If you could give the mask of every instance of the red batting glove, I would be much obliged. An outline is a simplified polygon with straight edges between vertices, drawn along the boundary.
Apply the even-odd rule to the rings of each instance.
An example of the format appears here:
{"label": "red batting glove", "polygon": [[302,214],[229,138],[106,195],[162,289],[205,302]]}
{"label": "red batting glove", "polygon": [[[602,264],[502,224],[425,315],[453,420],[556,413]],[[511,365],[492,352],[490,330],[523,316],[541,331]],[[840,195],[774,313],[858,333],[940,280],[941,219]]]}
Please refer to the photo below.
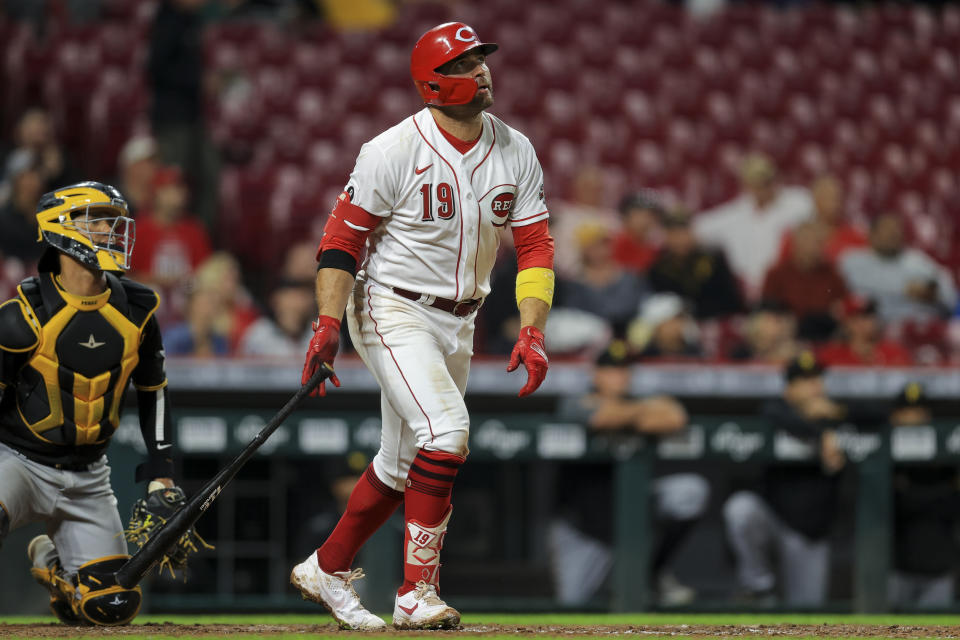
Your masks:
{"label": "red batting glove", "polygon": [[527,371],[528,377],[527,382],[518,394],[518,397],[524,397],[530,394],[538,388],[545,378],[548,367],[548,358],[545,350],[543,333],[534,326],[525,326],[521,330],[516,344],[512,352],[507,371],[511,372],[517,369],[522,360]]}
{"label": "red batting glove", "polygon": [[[321,315],[312,325],[315,332],[308,348],[302,377],[302,384],[306,384],[320,367],[323,362],[332,367],[339,345],[340,321],[332,317]],[[325,380],[312,390],[309,395],[314,397],[326,395]],[[329,379],[336,387],[340,387],[340,382],[336,375],[332,374]]]}

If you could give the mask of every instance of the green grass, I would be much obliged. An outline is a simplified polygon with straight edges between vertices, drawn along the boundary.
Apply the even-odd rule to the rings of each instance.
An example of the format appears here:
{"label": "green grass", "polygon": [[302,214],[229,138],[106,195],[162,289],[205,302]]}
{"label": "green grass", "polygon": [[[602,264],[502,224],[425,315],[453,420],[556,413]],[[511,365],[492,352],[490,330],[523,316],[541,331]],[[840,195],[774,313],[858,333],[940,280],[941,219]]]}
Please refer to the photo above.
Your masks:
{"label": "green grass", "polygon": [[730,624],[864,624],[887,625],[960,625],[960,615],[892,614],[869,615],[861,614],[778,614],[774,613],[700,614],[696,613],[578,614],[561,613],[555,614],[516,614],[478,613],[463,615],[463,623],[538,624],[593,625],[606,624],[643,625],[668,625],[691,624],[717,625]]}
{"label": "green grass", "polygon": [[[792,614],[766,613],[741,613],[727,614],[705,613],[613,613],[609,614],[545,613],[491,613],[465,613],[462,620],[466,624],[572,625],[668,625],[691,624],[721,625],[726,624],[861,624],[890,625],[960,625],[960,615],[936,614],[837,614],[802,613]],[[312,614],[218,614],[212,615],[144,614],[135,619],[135,624],[171,622],[181,624],[327,624],[331,620],[326,613]],[[54,621],[53,616],[2,616],[0,623],[49,623]],[[383,614],[388,620],[389,614]]]}
{"label": "green grass", "polygon": [[[467,613],[462,618],[465,624],[490,624],[526,626],[583,626],[616,625],[651,626],[674,625],[747,625],[806,624],[810,625],[833,624],[874,625],[881,627],[894,625],[909,626],[949,625],[958,627],[956,635],[960,635],[960,615],[935,615],[913,614],[906,615],[820,614],[781,614],[769,613],[747,614],[646,613],[634,614],[591,614],[557,613],[532,614],[496,613]],[[135,621],[135,626],[150,623],[174,623],[188,627],[195,624],[330,625],[329,616],[296,614],[206,615],[144,614]],[[317,640],[324,638],[338,638],[344,640],[351,636],[328,628],[313,633],[273,635],[257,634],[240,634],[233,636],[245,640],[261,638],[277,639]],[[204,640],[213,636],[206,634],[191,635],[188,628],[183,635],[156,634],[157,628],[146,628],[142,634],[128,632],[110,636],[146,640]],[[0,616],[0,636],[6,636],[2,624],[48,624],[55,621],[50,616]],[[387,633],[389,639],[423,637],[428,634],[406,633]],[[483,640],[517,640],[517,636],[499,635],[495,636],[482,636]],[[535,633],[537,639],[560,638],[561,634]],[[648,636],[644,634],[644,640],[665,637],[675,640],[684,636]],[[85,634],[73,637],[93,637]],[[841,640],[853,640],[849,636]],[[798,635],[789,640],[798,640]]]}

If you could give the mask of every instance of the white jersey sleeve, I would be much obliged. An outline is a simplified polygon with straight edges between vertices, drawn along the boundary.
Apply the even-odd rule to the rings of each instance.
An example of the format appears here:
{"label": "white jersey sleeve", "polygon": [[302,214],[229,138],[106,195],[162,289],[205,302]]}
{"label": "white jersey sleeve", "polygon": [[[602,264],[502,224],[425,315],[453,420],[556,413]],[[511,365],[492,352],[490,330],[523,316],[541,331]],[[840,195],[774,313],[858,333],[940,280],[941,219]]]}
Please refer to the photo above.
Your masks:
{"label": "white jersey sleeve", "polygon": [[548,209],[545,202],[543,171],[532,145],[528,139],[521,134],[514,132],[518,140],[517,159],[519,163],[517,170],[518,183],[516,196],[509,220],[511,226],[523,226],[544,220],[549,217]]}
{"label": "white jersey sleeve", "polygon": [[372,142],[367,142],[362,146],[345,189],[350,198],[351,203],[376,216],[388,217],[396,206],[397,182],[396,177],[382,151]]}

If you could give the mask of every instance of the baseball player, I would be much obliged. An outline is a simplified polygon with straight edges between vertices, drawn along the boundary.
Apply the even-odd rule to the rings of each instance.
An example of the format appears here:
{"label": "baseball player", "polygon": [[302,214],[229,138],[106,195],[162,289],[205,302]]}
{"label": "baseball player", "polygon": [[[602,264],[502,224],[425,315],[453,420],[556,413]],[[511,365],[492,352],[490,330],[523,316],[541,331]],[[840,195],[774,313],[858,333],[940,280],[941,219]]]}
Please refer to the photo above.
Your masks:
{"label": "baseball player", "polygon": [[[823,383],[824,367],[810,351],[804,351],[788,364],[784,372],[785,384],[782,396],[764,403],[761,413],[772,429],[782,430],[803,441],[819,454],[819,459],[764,469],[758,491],[742,490],[734,492],[724,504],[723,512],[728,538],[736,560],[738,578],[743,589],[742,598],[758,605],[775,604],[775,590],[779,579],[784,601],[788,606],[820,606],[825,602],[829,589],[830,543],[829,534],[837,514],[840,474],[846,464],[846,457],[838,442],[836,429],[842,422],[855,421],[849,407],[838,404],[826,396]],[[775,552],[780,571],[774,569],[771,552]]]}
{"label": "baseball player", "polygon": [[32,522],[45,522],[48,534],[33,538],[28,548],[34,577],[51,592],[50,610],[65,624],[123,624],[137,615],[141,601],[140,588],[98,587],[96,574],[114,571],[129,557],[104,451],[119,422],[120,407],[130,379],[137,389],[140,423],[149,458],[136,471],[136,481],[151,480],[149,491],[172,491],[172,441],[161,335],[154,315],[160,300],[153,291],[118,274],[128,268],[134,241],[134,222],[127,214],[127,203],[114,187],[96,182],[83,182],[42,195],[38,205],[39,239],[47,245],[38,265],[39,274],[20,283],[17,297],[0,305],[0,544],[8,531]]}
{"label": "baseball player", "polygon": [[382,434],[380,450],[353,491],[344,515],[325,543],[292,571],[291,580],[307,598],[326,606],[343,628],[379,629],[385,622],[365,610],[351,584],[363,571],[351,568],[354,555],[403,501],[405,518],[404,581],[396,595],[393,623],[397,628],[450,628],[459,624],[460,615],[437,595],[439,556],[451,511],[451,488],[468,452],[469,417],[463,399],[472,351],[475,313],[490,290],[489,277],[498,248],[500,228],[509,226],[516,244],[519,270],[515,287],[522,327],[506,371],[525,365],[528,380],[518,394],[526,397],[542,383],[548,367],[543,331],[553,296],[553,242],[548,232],[541,166],[528,139],[485,111],[493,104],[493,84],[485,59],[498,45],[481,42],[474,30],[463,23],[445,23],[426,32],[415,45],[411,58],[411,74],[426,107],[362,146],[354,169],[329,219],[318,252],[317,298],[320,313],[305,364],[304,381],[324,362],[332,364],[339,345],[340,319],[346,309],[352,342],[381,387]]}

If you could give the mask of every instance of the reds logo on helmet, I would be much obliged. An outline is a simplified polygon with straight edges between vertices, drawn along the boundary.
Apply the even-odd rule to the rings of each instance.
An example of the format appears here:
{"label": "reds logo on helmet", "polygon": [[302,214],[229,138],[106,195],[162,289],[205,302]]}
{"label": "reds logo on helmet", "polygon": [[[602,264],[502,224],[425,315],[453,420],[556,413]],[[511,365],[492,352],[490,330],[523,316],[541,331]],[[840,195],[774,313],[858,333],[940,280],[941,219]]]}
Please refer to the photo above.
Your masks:
{"label": "reds logo on helmet", "polygon": [[475,32],[469,27],[464,26],[458,29],[455,35],[455,38],[460,41],[469,43],[472,42],[478,42],[479,40]]}
{"label": "reds logo on helmet", "polygon": [[471,27],[461,22],[452,22],[439,25],[424,33],[414,47],[411,57],[411,74],[418,91],[425,103],[438,106],[466,104],[472,100],[477,90],[477,83],[471,78],[454,78],[443,75],[435,71],[441,66],[468,51],[478,48],[485,56],[499,49],[496,43],[483,43]]}

